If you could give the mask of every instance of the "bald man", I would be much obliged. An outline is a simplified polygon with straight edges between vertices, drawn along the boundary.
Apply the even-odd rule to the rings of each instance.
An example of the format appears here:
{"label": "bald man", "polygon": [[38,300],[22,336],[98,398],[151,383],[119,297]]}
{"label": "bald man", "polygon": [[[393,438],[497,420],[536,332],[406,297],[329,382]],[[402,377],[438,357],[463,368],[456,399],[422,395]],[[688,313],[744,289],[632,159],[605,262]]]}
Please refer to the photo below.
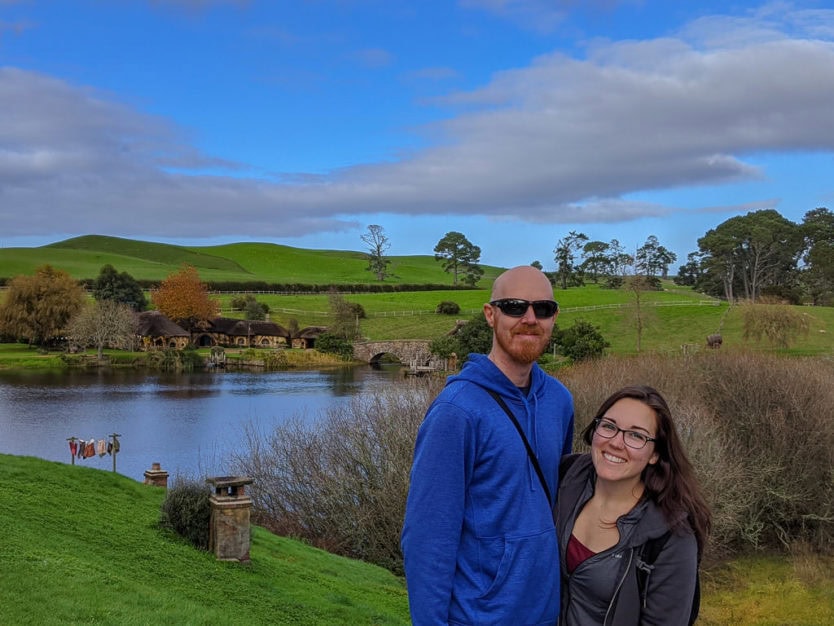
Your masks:
{"label": "bald man", "polygon": [[559,614],[559,557],[552,512],[557,487],[559,458],[571,451],[573,435],[573,400],[565,386],[539,368],[536,362],[548,344],[558,312],[551,283],[541,271],[531,266],[519,266],[505,272],[495,280],[489,304],[484,305],[485,317],[494,334],[489,355],[470,354],[460,374],[450,377],[443,391],[430,406],[417,437],[401,545],[403,552],[411,615],[414,624],[555,624]]}

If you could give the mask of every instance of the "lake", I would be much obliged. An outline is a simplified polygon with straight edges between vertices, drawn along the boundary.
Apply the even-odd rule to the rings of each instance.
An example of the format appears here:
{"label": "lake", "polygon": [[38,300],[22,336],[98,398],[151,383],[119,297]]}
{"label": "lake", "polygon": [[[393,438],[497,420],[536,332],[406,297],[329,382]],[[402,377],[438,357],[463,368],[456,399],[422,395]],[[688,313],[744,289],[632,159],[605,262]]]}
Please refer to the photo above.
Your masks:
{"label": "lake", "polygon": [[170,475],[169,483],[178,473],[194,477],[228,474],[227,459],[232,451],[244,449],[245,428],[251,424],[262,431],[295,415],[313,421],[327,409],[358,393],[372,392],[403,379],[399,367],[358,366],[315,371],[237,372],[150,373],[134,370],[49,371],[0,372],[0,453],[31,456],[112,471],[114,458],[109,454],[79,460],[70,454],[69,437],[111,441],[110,434],[119,433],[120,450],[115,459],[117,472],[140,481],[155,461]]}

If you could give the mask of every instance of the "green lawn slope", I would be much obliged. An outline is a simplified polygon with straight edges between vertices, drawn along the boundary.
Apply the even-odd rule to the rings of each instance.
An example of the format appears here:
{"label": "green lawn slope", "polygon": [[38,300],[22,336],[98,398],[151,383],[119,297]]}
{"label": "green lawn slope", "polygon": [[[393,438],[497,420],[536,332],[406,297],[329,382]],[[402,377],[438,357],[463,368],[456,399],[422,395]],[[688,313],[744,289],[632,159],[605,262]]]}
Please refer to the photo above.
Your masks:
{"label": "green lawn slope", "polygon": [[186,624],[195,625],[242,624],[409,624],[406,594],[402,580],[378,567],[335,556],[254,527],[249,566],[223,562],[156,528],[164,491],[110,472],[22,457],[0,455],[3,480],[0,489],[0,526],[4,531],[0,550],[0,622],[8,625],[31,624]]}

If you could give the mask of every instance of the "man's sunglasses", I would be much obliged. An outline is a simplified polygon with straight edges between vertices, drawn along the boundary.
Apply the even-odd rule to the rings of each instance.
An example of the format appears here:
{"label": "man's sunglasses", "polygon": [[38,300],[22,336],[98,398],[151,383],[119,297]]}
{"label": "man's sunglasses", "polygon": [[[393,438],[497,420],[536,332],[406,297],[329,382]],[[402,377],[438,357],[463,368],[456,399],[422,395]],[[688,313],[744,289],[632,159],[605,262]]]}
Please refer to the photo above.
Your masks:
{"label": "man's sunglasses", "polygon": [[532,306],[535,317],[539,319],[547,319],[553,317],[558,311],[558,303],[552,300],[543,300],[531,301],[520,299],[514,299],[507,298],[491,301],[489,304],[496,307],[503,313],[511,317],[520,317],[524,316],[530,306]]}

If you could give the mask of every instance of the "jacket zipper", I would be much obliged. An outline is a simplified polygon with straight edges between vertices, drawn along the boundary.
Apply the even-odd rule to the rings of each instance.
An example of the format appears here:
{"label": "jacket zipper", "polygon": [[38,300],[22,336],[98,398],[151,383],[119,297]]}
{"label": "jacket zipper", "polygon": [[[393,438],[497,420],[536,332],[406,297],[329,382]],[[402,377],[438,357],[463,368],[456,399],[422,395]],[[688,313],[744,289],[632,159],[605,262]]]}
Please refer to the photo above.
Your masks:
{"label": "jacket zipper", "polygon": [[624,571],[623,575],[619,581],[612,596],[611,602],[610,602],[604,619],[603,626],[608,626],[610,616],[611,618],[613,608],[626,577],[627,577],[630,570],[634,555],[634,548],[629,549],[629,559]]}

